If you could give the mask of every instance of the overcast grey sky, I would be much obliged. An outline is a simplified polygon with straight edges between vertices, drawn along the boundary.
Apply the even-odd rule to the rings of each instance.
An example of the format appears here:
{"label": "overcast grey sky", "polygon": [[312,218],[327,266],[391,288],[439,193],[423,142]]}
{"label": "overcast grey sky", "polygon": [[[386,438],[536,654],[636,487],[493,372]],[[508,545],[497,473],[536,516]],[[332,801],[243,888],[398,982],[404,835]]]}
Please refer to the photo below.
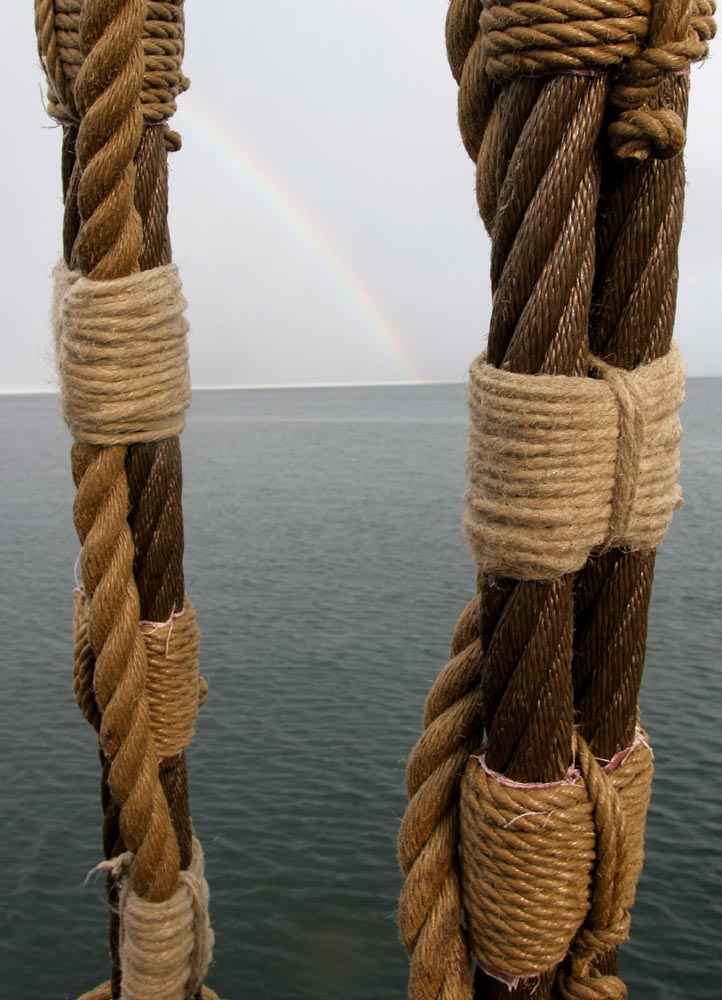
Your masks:
{"label": "overcast grey sky", "polygon": [[[473,167],[462,146],[456,124],[456,88],[446,62],[443,37],[447,0],[280,0],[272,4],[218,2],[213,5],[187,0],[187,51],[185,67],[193,86],[181,99],[174,125],[184,136],[183,150],[171,158],[171,233],[189,304],[193,382],[196,386],[404,380],[461,380],[484,343],[489,315],[488,240],[475,208]],[[43,108],[44,82],[36,54],[31,0],[3,0],[4,24],[0,45],[5,102],[4,155],[0,164],[5,218],[2,258],[3,328],[0,391],[49,388],[53,383],[48,322],[51,269],[61,250],[60,132],[50,126]],[[718,335],[722,278],[720,180],[722,71],[714,48],[707,65],[694,68],[689,131],[687,209],[682,249],[677,334],[691,375],[722,375],[722,338]]]}

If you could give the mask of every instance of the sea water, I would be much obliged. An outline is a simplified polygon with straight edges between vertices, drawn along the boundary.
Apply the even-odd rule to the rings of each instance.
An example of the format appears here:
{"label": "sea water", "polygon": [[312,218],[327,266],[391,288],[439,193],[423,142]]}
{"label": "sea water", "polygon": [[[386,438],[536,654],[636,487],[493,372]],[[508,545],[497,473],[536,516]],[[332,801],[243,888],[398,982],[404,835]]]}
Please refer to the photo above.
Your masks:
{"label": "sea water", "polygon": [[[197,392],[183,439],[187,582],[202,629],[202,670],[211,687],[188,756],[195,827],[205,849],[216,939],[215,959],[207,981],[227,1000],[393,1000],[405,996],[407,962],[398,938],[396,836],[404,805],[404,761],[420,732],[424,698],[446,658],[455,620],[474,592],[474,571],[460,534],[466,423],[464,386],[435,386]],[[70,608],[78,544],[72,527],[68,437],[53,396],[0,398],[1,650],[0,833],[0,994],[14,1000],[72,998],[108,976],[104,879],[84,877],[101,858],[96,737],[72,701]],[[683,482],[686,499],[658,556],[642,704],[657,759],[645,866],[622,968],[633,1000],[718,1000],[722,995],[719,943],[722,926],[722,856],[719,769],[722,758],[721,694],[722,382],[691,379],[684,411]]]}

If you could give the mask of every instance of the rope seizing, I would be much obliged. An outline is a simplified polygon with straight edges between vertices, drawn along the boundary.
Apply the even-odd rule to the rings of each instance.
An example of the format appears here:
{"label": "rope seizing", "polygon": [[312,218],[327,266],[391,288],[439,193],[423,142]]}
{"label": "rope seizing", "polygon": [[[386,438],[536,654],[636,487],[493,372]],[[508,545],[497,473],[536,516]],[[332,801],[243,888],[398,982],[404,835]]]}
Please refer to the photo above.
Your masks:
{"label": "rope seizing", "polygon": [[188,328],[179,275],[175,265],[155,268],[110,281],[99,282],[68,273],[63,263],[54,270],[59,289],[54,296],[58,316],[54,322],[64,417],[76,440],[103,446],[159,440],[180,434],[185,425],[185,411],[190,404],[190,383],[186,335]]}
{"label": "rope seizing", "polygon": [[552,579],[580,569],[591,554],[613,546],[640,551],[658,547],[682,498],[678,484],[680,427],[678,411],[684,396],[684,366],[676,348],[663,358],[625,373],[595,360],[591,370],[601,378],[571,379],[565,376],[513,374],[478,360],[471,367],[469,389],[470,420],[464,531],[479,570],[517,579]]}

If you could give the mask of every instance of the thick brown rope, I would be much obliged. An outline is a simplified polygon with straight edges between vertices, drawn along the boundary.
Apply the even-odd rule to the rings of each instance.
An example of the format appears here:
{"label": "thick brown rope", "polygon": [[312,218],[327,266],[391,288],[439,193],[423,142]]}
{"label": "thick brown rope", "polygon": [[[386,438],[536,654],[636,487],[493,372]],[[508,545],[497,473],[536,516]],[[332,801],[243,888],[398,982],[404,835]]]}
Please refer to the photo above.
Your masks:
{"label": "thick brown rope", "polygon": [[458,104],[459,127],[466,150],[476,165],[477,197],[481,216],[487,231],[491,233],[496,210],[497,189],[496,182],[496,170],[499,142],[498,85],[494,83],[485,71],[485,53],[479,23],[482,11],[482,0],[451,0],[446,22],[446,41],[448,58],[454,78],[459,85]]}
{"label": "thick brown rope", "polygon": [[84,58],[75,82],[75,97],[81,118],[76,147],[81,173],[77,194],[81,226],[75,246],[75,263],[84,275],[96,279],[109,279],[126,276],[138,270],[142,243],[142,223],[134,201],[136,167],[134,159],[143,131],[143,117],[140,99],[143,82],[142,36],[145,14],[145,0],[84,0],[80,23],[80,38]]}
{"label": "thick brown rope", "polygon": [[[561,77],[541,85],[531,80],[508,84],[499,96],[501,134],[517,137],[501,183],[492,244],[492,284],[494,301],[488,345],[488,362],[513,372],[586,375],[587,321],[593,271],[594,231],[599,166],[594,148],[607,93],[604,78]],[[518,583],[508,587],[490,579],[482,592],[482,640],[485,651],[482,685],[490,767],[518,781],[554,781],[566,772],[571,751],[573,720],[570,658],[572,627],[571,579],[564,578],[551,584]],[[530,111],[522,122],[516,111],[517,100]],[[533,714],[519,710],[521,706],[538,706]]]}
{"label": "thick brown rope", "polygon": [[[143,70],[143,83],[140,96],[145,122],[164,123],[175,113],[177,96],[188,88],[189,82],[182,71],[184,48],[184,23],[183,0],[147,0],[142,34]],[[85,57],[79,27],[83,0],[35,0],[35,20],[39,55],[48,80],[48,114],[63,124],[78,124],[79,116],[74,93],[75,80]]]}
{"label": "thick brown rope", "polygon": [[[598,226],[598,262],[590,332],[593,349],[618,367],[630,368],[667,353],[673,333],[677,284],[677,251],[682,225],[684,190],[684,164],[681,156],[670,159],[650,159],[638,166],[622,164],[611,159],[605,162]],[[648,612],[655,564],[655,552],[630,553],[615,549],[588,563],[575,582],[577,608],[574,661],[575,701],[579,715],[579,728],[598,756],[609,758],[629,743],[636,721],[637,703],[645,656]],[[666,80],[660,88],[660,99],[685,122],[689,82],[683,75]],[[599,960],[598,969],[608,975],[616,973],[616,952],[610,951]]]}
{"label": "thick brown rope", "polygon": [[[166,621],[184,602],[182,476],[182,461],[179,439],[174,437],[129,447],[126,460],[130,497],[128,517],[135,545],[134,573],[140,597],[142,615],[145,620]],[[143,249],[140,262],[142,268],[151,268],[170,263],[171,246],[167,220],[168,182],[167,154],[163,128],[148,126],[144,131],[136,157],[136,201],[143,223]],[[186,755],[183,751],[160,763],[160,778],[168,803],[180,850],[181,868],[186,869],[191,862],[192,828],[189,806]],[[108,831],[117,829],[117,816],[110,801],[106,814],[106,827]],[[114,978],[117,998],[119,994],[120,972],[118,963]]]}
{"label": "thick brown rope", "polygon": [[567,72],[583,72],[608,70],[620,65],[623,59],[635,56],[639,51],[647,34],[650,0],[541,0],[531,3],[520,0],[484,0],[480,23],[485,57],[485,71],[490,78],[500,80],[533,75],[547,76]]}
{"label": "thick brown rope", "polygon": [[[667,354],[672,340],[677,284],[677,250],[682,227],[684,188],[684,165],[681,157],[669,160],[650,160],[639,166],[620,165],[611,159],[605,162],[598,228],[597,269],[590,330],[593,351],[620,368],[630,368]],[[589,562],[576,581],[577,603],[574,674],[580,729],[598,756],[608,758],[630,742],[635,723],[646,636],[646,624],[654,564],[653,552],[627,553],[616,550]],[[683,120],[686,116],[688,78],[678,76],[664,85],[671,91],[665,98]]]}
{"label": "thick brown rope", "polygon": [[147,653],[137,624],[141,619],[137,590],[132,574],[134,553],[131,533],[126,518],[128,497],[124,447],[96,449],[76,444],[73,449],[73,474],[78,490],[75,506],[75,525],[83,545],[81,564],[85,588],[90,601],[88,636],[95,655],[93,690],[102,717],[99,734],[103,752],[110,762],[108,781],[110,791],[120,810],[119,825],[124,845],[136,855],[131,874],[139,894],[156,901],[166,898],[175,890],[179,867],[178,847],[158,775],[158,758],[150,728],[150,717],[146,691]]}
{"label": "thick brown rope", "polygon": [[470,602],[456,625],[451,648],[451,657],[428,696],[424,719],[425,731],[412,753],[407,766],[408,805],[399,833],[399,859],[405,882],[400,899],[399,918],[401,937],[411,959],[409,994],[418,1000],[470,997],[472,988],[468,948],[462,925],[461,894],[457,850],[459,833],[458,788],[470,752],[478,751],[481,714],[479,687],[482,653],[479,637],[479,596]]}
{"label": "thick brown rope", "polygon": [[[479,5],[466,2],[452,3],[447,24],[447,39],[452,69],[457,80],[467,88],[460,87],[460,122],[466,146],[477,163],[477,189],[481,214],[487,226],[494,223],[493,278],[495,285],[495,301],[501,300],[500,314],[525,307],[526,300],[520,288],[525,282],[528,248],[519,237],[518,228],[504,228],[495,217],[497,204],[502,204],[508,217],[509,195],[500,198],[499,191],[505,180],[506,163],[510,161],[536,98],[532,84],[514,84],[519,110],[515,118],[513,111],[506,111],[507,128],[500,129],[501,103],[484,73],[484,53],[479,51],[478,37],[475,33],[475,20]],[[496,594],[490,593],[487,608],[482,594],[482,640],[488,661],[499,619],[494,612],[507,606],[509,595],[519,588],[503,583]],[[502,294],[499,290],[499,261],[504,263],[515,247],[518,251],[517,266],[512,273],[512,280]],[[509,710],[502,729],[512,728],[512,734],[504,733],[504,738],[511,754],[519,743],[519,735],[514,733],[515,713]],[[486,668],[482,674],[484,712],[500,689],[497,681],[495,691]],[[479,982],[480,995],[497,995],[495,983],[485,982],[482,975]],[[522,216],[527,212],[529,193],[522,179],[519,184]],[[548,298],[537,310],[528,309],[526,319],[534,320],[548,310]],[[515,371],[513,360],[500,354],[499,362]],[[551,984],[549,979],[534,985],[547,994]],[[537,227],[547,228],[547,217],[536,219]],[[520,704],[533,704],[536,699],[526,696]],[[489,347],[492,353],[494,345],[493,321]],[[595,197],[591,201],[593,226],[596,207]],[[477,96],[471,94],[474,82],[479,83]],[[508,653],[497,658],[508,663]],[[600,113],[595,123],[597,131],[601,121]],[[509,773],[503,764],[497,768]],[[500,667],[499,678],[506,676]],[[546,118],[549,126],[555,118]],[[508,683],[508,672],[502,686]],[[587,290],[590,275],[587,269]]]}
{"label": "thick brown rope", "polygon": [[[112,796],[120,809],[119,826],[125,848],[134,851],[133,880],[138,892],[152,900],[167,898],[175,889],[179,865],[178,848],[160,783],[145,691],[146,653],[136,625],[142,615],[132,572],[134,549],[126,517],[128,500],[124,447],[89,451],[85,445],[74,446],[73,472],[78,488],[75,510],[76,526],[83,545],[81,568],[90,605],[88,634],[96,659],[92,683],[102,717],[99,740],[109,761],[108,780]],[[81,229],[76,243],[78,264],[83,272],[94,278],[119,277],[137,270],[141,246],[140,219],[133,203],[135,172],[133,161],[142,125],[138,99],[142,80],[142,62],[138,58],[144,11],[143,3],[107,5],[87,2],[81,11],[80,36],[87,55],[75,81],[75,95],[82,118],[76,148],[82,172],[77,190]]]}
{"label": "thick brown rope", "polygon": [[[174,98],[188,83],[179,71],[183,37],[182,4],[176,0],[149,4],[143,28],[143,46],[145,61],[141,102],[148,118],[159,122],[174,109]],[[162,126],[144,130],[135,155],[137,167],[134,200],[143,220],[142,247],[138,263],[143,269],[165,264],[171,260],[167,224],[167,169],[165,151],[168,145],[168,129]],[[159,464],[177,485],[166,491],[172,516],[164,519],[171,528],[172,551],[178,552],[160,572],[155,571],[139,581],[143,617],[164,620],[182,600],[183,590],[182,558],[183,538],[180,499],[180,455],[177,439],[140,446],[140,452],[174,455],[170,463],[166,458]],[[63,178],[66,203],[64,238],[66,261],[79,261],[83,242],[77,240],[80,218],[76,207],[82,164],[76,157],[77,128],[70,126],[64,130]],[[189,863],[191,842],[184,754],[180,753],[160,764],[160,778],[171,809],[184,867]],[[107,856],[123,851],[127,846],[120,835],[118,809],[106,786],[104,793],[106,816],[104,839]],[[69,65],[78,66],[83,56],[77,44]],[[118,967],[112,978],[116,997],[120,988]],[[80,37],[75,10],[75,40]],[[111,928],[111,941],[117,937],[117,925]],[[104,769],[107,778],[110,770],[106,762]],[[72,109],[63,119],[73,118]],[[136,546],[135,561],[137,567],[139,556]],[[167,595],[169,605],[163,607]],[[120,18],[128,12],[119,11]],[[169,576],[174,581],[169,588]]]}
{"label": "thick brown rope", "polygon": [[[505,213],[496,223],[493,268],[495,307],[489,343],[489,360],[512,370],[585,373],[587,318],[593,270],[593,224],[596,207],[598,175],[594,147],[604,105],[605,82],[578,78],[546,84],[524,83],[509,86],[523,102],[527,117],[517,114],[514,99],[503,92],[498,99],[500,134],[516,154],[502,165]],[[554,780],[569,767],[573,724],[571,670],[572,600],[571,580],[566,578],[551,585],[484,583],[481,598],[481,643],[485,653],[481,672],[481,706],[489,737],[488,752],[494,768],[524,780]],[[420,987],[414,973],[418,943],[412,957],[411,997],[469,997],[468,981],[457,975],[451,991],[431,973]],[[425,845],[425,884],[432,884],[456,854],[448,847],[445,856],[430,839],[416,846],[419,854]],[[528,318],[524,306],[533,289],[545,301],[545,321],[530,344],[524,329]],[[440,768],[448,789],[443,809],[453,815],[462,760]],[[454,32],[453,5],[447,23],[452,53],[469,36],[469,6],[460,4],[460,27]],[[522,704],[554,705],[531,718],[519,717],[519,698]],[[433,922],[427,921],[423,958],[434,951]],[[545,275],[562,274],[561,288],[545,279]],[[544,220],[542,240],[534,239],[540,217]],[[542,120],[554,126],[545,133],[536,126]],[[470,738],[481,745],[482,726]],[[415,820],[413,811],[403,822],[412,828]],[[420,840],[429,828],[419,824]],[[538,187],[544,193],[532,201]],[[477,139],[466,144],[475,150]],[[483,142],[483,127],[476,132]],[[413,950],[413,936],[406,947]],[[403,892],[410,894],[413,882]]]}

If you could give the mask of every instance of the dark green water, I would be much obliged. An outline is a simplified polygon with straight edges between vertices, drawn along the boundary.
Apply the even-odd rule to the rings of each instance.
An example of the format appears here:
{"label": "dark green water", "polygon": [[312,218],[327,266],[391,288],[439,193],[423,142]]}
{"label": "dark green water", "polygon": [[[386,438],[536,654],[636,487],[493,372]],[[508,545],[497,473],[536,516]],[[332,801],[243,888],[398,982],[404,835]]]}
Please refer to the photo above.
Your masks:
{"label": "dark green water", "polygon": [[[423,700],[446,656],[454,621],[474,591],[474,573],[459,533],[466,426],[463,386],[197,393],[184,439],[187,579],[203,631],[203,670],[211,688],[189,756],[193,813],[206,853],[217,947],[209,982],[226,999],[402,1000],[407,964],[396,929],[396,834],[403,807],[403,761],[420,732]],[[17,1000],[73,998],[108,975],[103,881],[82,882],[101,857],[96,738],[76,709],[71,690],[70,605],[77,545],[71,522],[73,489],[68,470],[68,439],[52,397],[0,398],[2,575],[0,579],[3,726],[0,736],[1,841],[0,995]],[[643,717],[657,755],[654,795],[648,830],[647,863],[622,964],[632,1000],[718,1000],[722,995],[719,943],[722,926],[722,843],[718,772],[722,761],[721,597],[722,383],[692,380],[684,412],[683,481],[686,499],[658,558],[643,698]]]}

